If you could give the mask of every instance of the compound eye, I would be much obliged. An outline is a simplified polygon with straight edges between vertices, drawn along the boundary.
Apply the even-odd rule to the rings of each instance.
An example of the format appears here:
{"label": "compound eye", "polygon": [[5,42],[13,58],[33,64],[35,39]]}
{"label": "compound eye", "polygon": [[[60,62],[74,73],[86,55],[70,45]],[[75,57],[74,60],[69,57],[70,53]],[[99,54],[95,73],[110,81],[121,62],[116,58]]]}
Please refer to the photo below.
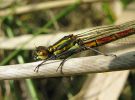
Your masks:
{"label": "compound eye", "polygon": [[38,51],[37,54],[37,55],[41,56],[44,55],[42,51]]}
{"label": "compound eye", "polygon": [[48,53],[46,48],[42,46],[40,46],[36,48],[35,53],[35,59],[38,59],[43,60],[47,58],[48,57]]}

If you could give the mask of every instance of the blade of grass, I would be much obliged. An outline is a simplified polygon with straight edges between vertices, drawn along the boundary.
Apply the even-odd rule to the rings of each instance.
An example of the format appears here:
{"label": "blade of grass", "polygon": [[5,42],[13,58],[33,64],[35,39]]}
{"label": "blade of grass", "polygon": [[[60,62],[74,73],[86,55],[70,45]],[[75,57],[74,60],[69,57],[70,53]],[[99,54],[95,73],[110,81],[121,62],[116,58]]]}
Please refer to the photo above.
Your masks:
{"label": "blade of grass", "polygon": [[32,97],[32,100],[40,100],[38,97],[38,95],[35,88],[33,83],[31,79],[26,79],[26,83],[28,87],[28,89]]}
{"label": "blade of grass", "polygon": [[[78,2],[77,3],[69,6],[63,10],[57,15],[54,17],[54,20],[58,21],[59,20],[67,15],[79,6],[80,2],[79,2],[81,0],[77,0]],[[53,24],[53,20],[49,20],[51,21],[47,21],[49,22],[42,27],[43,28],[38,29],[38,31],[32,34],[36,35],[41,34],[39,33],[45,32],[47,28],[50,28]]]}
{"label": "blade of grass", "polygon": [[[31,79],[26,79],[25,82],[26,80],[26,84],[27,86],[29,91],[32,98],[32,100],[40,100],[37,93],[36,89]],[[20,55],[16,58],[18,58],[18,61],[20,64],[24,63],[24,60],[22,56]]]}
{"label": "blade of grass", "polygon": [[[27,79],[26,82],[26,84],[29,90],[30,94],[32,98],[32,100],[39,100],[36,90],[31,79]],[[14,94],[14,99],[16,100],[20,100],[21,98],[19,94],[17,93],[19,93],[16,89],[14,82],[14,80],[10,80],[10,86],[13,96]],[[14,34],[12,30],[8,25],[6,29],[8,31],[6,32],[8,37],[10,38],[14,37]],[[22,56],[20,54],[19,56],[18,54],[17,59],[20,64],[24,63],[24,60]]]}
{"label": "blade of grass", "polygon": [[[21,98],[19,94],[18,95],[19,91],[18,93],[15,86],[14,80],[10,80],[9,83],[10,81],[10,86],[12,93],[14,99],[16,100],[20,100]],[[6,28],[7,37],[12,38],[14,37],[14,34],[12,30],[8,25]],[[9,17],[10,19],[10,16]],[[11,20],[12,20],[12,19],[11,18]],[[9,98],[8,97],[8,99],[9,99]]]}
{"label": "blade of grass", "polygon": [[109,7],[109,3],[105,2],[103,2],[102,7],[108,18],[111,23],[114,23],[116,19],[115,15],[112,10],[110,6]]}

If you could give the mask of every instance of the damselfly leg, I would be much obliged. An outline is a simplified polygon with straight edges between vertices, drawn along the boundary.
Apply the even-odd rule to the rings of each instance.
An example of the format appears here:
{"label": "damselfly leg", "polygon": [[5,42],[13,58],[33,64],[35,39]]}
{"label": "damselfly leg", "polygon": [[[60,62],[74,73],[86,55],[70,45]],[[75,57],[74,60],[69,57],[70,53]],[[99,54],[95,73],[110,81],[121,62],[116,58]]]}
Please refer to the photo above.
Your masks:
{"label": "damselfly leg", "polygon": [[45,60],[43,61],[35,67],[34,72],[38,72],[40,66],[41,66],[48,60]]}
{"label": "damselfly leg", "polygon": [[106,56],[110,56],[117,57],[117,55],[113,54],[109,54],[101,52],[93,48],[84,46],[84,49],[87,50],[91,50],[99,54]]}
{"label": "damselfly leg", "polygon": [[[55,57],[58,58],[64,58],[60,64],[56,71],[57,72],[60,67],[61,74],[64,74],[62,68],[63,70],[63,66],[66,61],[67,61],[70,56],[78,53],[84,50],[82,49],[84,48],[74,48],[76,49],[71,49],[60,54]],[[64,55],[64,56],[63,57],[63,55]]]}
{"label": "damselfly leg", "polygon": [[62,68],[63,70],[63,66],[64,64],[67,60],[68,59],[63,59],[59,66],[56,70],[56,73],[60,67],[61,74],[64,74]]}
{"label": "damselfly leg", "polygon": [[34,72],[38,72],[41,65],[42,66],[46,61],[56,59],[54,58],[56,57],[52,56],[49,58],[44,60],[39,64],[35,67]]}

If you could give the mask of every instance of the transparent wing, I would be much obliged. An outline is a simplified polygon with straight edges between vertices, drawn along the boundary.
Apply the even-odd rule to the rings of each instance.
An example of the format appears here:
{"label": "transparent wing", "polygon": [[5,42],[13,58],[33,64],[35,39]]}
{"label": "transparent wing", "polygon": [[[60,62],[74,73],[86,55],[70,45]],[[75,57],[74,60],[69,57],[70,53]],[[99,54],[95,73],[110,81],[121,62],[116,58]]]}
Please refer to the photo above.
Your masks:
{"label": "transparent wing", "polygon": [[131,22],[127,22],[119,25],[113,25],[99,26],[91,29],[82,33],[78,34],[76,34],[78,38],[80,38],[84,43],[90,41],[102,38],[103,37],[109,36],[125,30],[133,28],[135,29],[135,21],[129,21]]}

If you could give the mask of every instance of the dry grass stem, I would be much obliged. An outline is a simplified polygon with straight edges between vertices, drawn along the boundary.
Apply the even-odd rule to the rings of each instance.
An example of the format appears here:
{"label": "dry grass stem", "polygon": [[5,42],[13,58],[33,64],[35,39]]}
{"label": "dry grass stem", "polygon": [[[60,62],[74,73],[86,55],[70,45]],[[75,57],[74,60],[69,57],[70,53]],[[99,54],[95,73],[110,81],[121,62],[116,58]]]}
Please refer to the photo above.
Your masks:
{"label": "dry grass stem", "polygon": [[123,51],[123,52],[118,53],[120,52],[114,53],[117,54],[117,57],[111,56],[105,56],[101,55],[97,56],[84,57],[78,58],[73,58],[66,61],[64,65],[62,71],[63,69],[64,74],[61,74],[61,71],[56,72],[56,70],[58,67],[60,63],[60,62],[49,63],[52,61],[46,62],[49,64],[45,64],[41,66],[38,73],[37,73],[33,71],[36,66],[40,63],[41,63],[41,61],[39,62],[30,63],[22,64],[10,65],[4,66],[0,66],[0,80],[7,79],[14,79],[29,78],[46,77],[51,77],[75,75],[80,74],[93,73],[103,72],[124,70],[135,69],[135,60],[134,62],[135,56],[135,48],[131,48],[133,49]]}
{"label": "dry grass stem", "polygon": [[[55,1],[48,1],[36,4],[32,4],[20,7],[18,7],[14,9],[9,9],[1,10],[0,12],[0,16],[6,16],[10,14],[20,14],[36,11],[45,9],[43,10],[47,9],[51,9],[54,8],[67,6],[71,4],[73,4],[77,2],[77,0],[57,0]],[[100,2],[104,0],[81,0],[81,3],[87,3]]]}

